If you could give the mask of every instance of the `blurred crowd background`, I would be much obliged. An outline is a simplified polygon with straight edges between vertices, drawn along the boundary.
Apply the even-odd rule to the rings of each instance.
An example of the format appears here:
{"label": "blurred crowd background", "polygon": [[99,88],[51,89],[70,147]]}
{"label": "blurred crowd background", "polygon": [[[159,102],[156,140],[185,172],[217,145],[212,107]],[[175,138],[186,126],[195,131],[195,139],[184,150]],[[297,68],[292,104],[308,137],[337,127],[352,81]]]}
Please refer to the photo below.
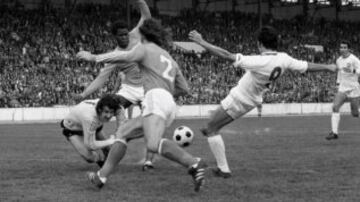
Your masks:
{"label": "blurred crowd background", "polygon": [[[36,10],[10,9],[2,8],[0,14],[0,107],[45,107],[57,105],[69,105],[74,104],[72,94],[82,92],[97,75],[102,66],[97,64],[75,61],[75,54],[80,50],[88,50],[94,53],[100,53],[112,50],[116,46],[109,33],[111,22],[117,19],[125,19],[126,8],[102,5],[87,4],[78,6],[72,11],[48,9]],[[351,42],[353,53],[359,57],[360,23],[327,21],[323,19],[314,20],[297,17],[290,20],[276,20],[269,16],[265,16],[263,23],[271,25],[278,29],[281,41],[280,50],[288,53],[294,57],[312,62],[327,63],[334,63],[338,55],[338,41],[344,39]],[[161,19],[163,24],[171,29],[173,41],[188,41],[188,33],[195,28],[209,41],[232,52],[240,52],[244,54],[257,54],[256,37],[256,31],[258,27],[258,15],[233,12],[195,12],[191,10],[183,10],[179,16],[173,17],[157,15],[153,13],[155,17]],[[177,101],[182,104],[218,104],[243,75],[244,71],[233,67],[230,63],[206,53],[197,53],[180,49],[174,47],[170,52],[178,63],[189,82],[193,95],[181,98]],[[288,72],[275,82],[271,90],[266,93],[264,99],[264,103],[319,102],[331,102],[336,91],[336,73],[323,72],[303,74]],[[90,98],[95,98],[106,92],[113,92],[117,73],[115,73],[105,87],[93,94]],[[305,47],[305,44],[314,44],[323,46],[325,51],[319,52]],[[132,25],[136,24],[140,15],[134,11],[132,15]]]}

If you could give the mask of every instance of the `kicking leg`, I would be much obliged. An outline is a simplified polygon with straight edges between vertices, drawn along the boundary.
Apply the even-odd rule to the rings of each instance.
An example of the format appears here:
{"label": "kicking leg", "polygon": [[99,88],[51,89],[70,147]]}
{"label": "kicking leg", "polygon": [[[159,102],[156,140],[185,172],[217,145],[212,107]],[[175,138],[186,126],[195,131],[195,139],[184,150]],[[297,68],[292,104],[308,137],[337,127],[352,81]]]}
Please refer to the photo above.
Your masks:
{"label": "kicking leg", "polygon": [[243,103],[239,101],[235,101],[232,95],[228,95],[221,103],[221,104],[211,117],[208,123],[206,128],[201,129],[201,131],[204,135],[208,137],[209,146],[214,156],[217,163],[217,168],[213,170],[215,175],[220,177],[227,178],[231,177],[231,172],[227,161],[225,149],[225,145],[222,137],[219,133],[219,130],[225,126],[230,123],[235,119],[242,116],[255,107]]}
{"label": "kicking leg", "polygon": [[166,127],[166,123],[164,119],[160,116],[153,114],[144,117],[143,125],[147,144],[147,149],[152,152],[157,152],[161,155],[168,159],[178,163],[185,167],[189,168],[189,174],[191,174],[194,180],[195,187],[195,191],[199,191],[200,188],[203,184],[205,169],[206,165],[200,159],[200,161],[187,152],[181,148],[174,142],[170,140],[162,138]]}
{"label": "kicking leg", "polygon": [[116,132],[116,138],[122,140],[113,144],[111,147],[110,152],[107,158],[103,167],[96,173],[92,172],[88,173],[88,177],[93,184],[100,188],[104,185],[107,179],[115,169],[118,164],[123,158],[126,152],[127,146],[127,141],[133,139],[143,137],[142,126],[142,117],[137,117],[139,118],[132,119],[128,121],[124,124],[120,126]]}
{"label": "kicking leg", "polygon": [[351,113],[353,117],[359,117],[359,98],[351,98],[350,101]]}

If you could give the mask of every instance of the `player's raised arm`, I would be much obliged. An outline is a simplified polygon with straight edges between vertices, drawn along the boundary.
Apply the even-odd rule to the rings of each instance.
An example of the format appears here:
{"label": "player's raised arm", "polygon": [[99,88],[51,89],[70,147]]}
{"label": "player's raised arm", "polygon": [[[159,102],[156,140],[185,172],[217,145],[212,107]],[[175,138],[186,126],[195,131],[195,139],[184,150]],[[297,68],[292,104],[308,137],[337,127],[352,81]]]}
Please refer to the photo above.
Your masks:
{"label": "player's raised arm", "polygon": [[137,25],[133,30],[136,29],[138,29],[143,23],[146,19],[150,19],[152,17],[151,14],[150,10],[145,0],[136,0],[136,4],[137,4],[141,14],[141,17]]}
{"label": "player's raised arm", "polygon": [[232,61],[230,62],[235,62],[236,60],[236,55],[226,50],[212,44],[203,39],[201,34],[195,30],[194,30],[189,33],[189,39],[200,45],[213,54],[223,58]]}

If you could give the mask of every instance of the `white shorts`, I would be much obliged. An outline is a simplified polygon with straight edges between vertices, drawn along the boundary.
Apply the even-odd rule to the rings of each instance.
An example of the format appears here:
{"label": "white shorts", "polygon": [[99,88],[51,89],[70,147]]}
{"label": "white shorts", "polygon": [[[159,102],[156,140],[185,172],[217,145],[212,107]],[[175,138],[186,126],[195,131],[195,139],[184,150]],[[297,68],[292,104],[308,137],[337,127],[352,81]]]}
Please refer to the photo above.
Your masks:
{"label": "white shorts", "polygon": [[167,91],[163,89],[159,88],[155,88],[157,89],[152,89],[145,94],[145,97],[143,101],[143,111],[142,116],[144,117],[153,114],[155,114],[163,118],[166,122],[166,126],[170,126],[173,121],[175,118],[177,107],[176,109],[176,104],[174,100],[172,95]]}
{"label": "white shorts", "polygon": [[360,97],[360,88],[356,88],[348,90],[350,89],[346,88],[348,89],[342,89],[344,88],[339,87],[339,92],[343,93],[345,94],[347,98],[356,98]]}
{"label": "white shorts", "polygon": [[253,109],[256,106],[245,103],[244,103],[241,98],[242,97],[233,96],[235,95],[231,93],[221,101],[221,105],[228,115],[232,117],[234,120],[242,116]]}
{"label": "white shorts", "polygon": [[115,94],[120,95],[122,96],[134,104],[138,104],[141,103],[144,99],[144,88],[142,87],[133,86],[125,84],[122,84],[122,86],[120,90]]}

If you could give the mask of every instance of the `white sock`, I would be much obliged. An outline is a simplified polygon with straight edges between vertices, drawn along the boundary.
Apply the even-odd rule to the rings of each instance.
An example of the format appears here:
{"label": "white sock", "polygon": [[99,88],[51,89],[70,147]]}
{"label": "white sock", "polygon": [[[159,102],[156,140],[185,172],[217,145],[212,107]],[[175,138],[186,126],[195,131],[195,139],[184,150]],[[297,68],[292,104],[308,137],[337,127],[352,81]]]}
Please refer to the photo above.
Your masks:
{"label": "white sock", "polygon": [[208,142],[211,150],[216,160],[218,168],[222,171],[225,172],[231,172],[228,165],[225,152],[225,147],[224,142],[221,135],[214,135],[216,136],[208,137]]}
{"label": "white sock", "polygon": [[331,121],[332,131],[333,133],[338,134],[338,130],[340,119],[340,114],[338,111],[337,113],[333,112],[331,117]]}
{"label": "white sock", "polygon": [[100,171],[98,171],[97,174],[99,178],[102,183],[106,183],[107,179],[106,177],[101,177],[100,175]]}
{"label": "white sock", "polygon": [[148,160],[144,162],[144,165],[152,165],[152,162],[149,160]]}

